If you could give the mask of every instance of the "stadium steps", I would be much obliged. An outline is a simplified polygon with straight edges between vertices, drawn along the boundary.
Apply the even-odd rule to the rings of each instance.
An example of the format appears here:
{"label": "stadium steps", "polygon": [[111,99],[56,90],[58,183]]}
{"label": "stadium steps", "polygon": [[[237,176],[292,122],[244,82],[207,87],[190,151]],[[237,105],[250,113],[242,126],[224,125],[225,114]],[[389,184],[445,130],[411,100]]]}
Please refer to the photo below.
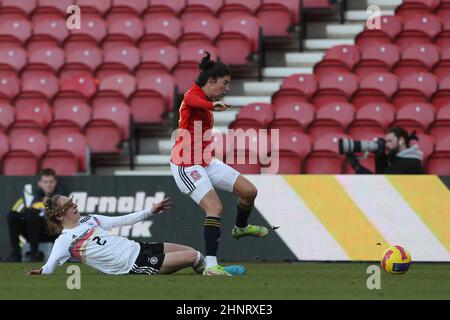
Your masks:
{"label": "stadium steps", "polygon": [[355,38],[357,34],[364,30],[364,24],[362,23],[355,23],[351,24],[329,24],[326,26],[326,30],[328,38]]}
{"label": "stadium steps", "polygon": [[394,9],[403,3],[403,0],[367,0],[367,4],[370,5],[376,5],[385,10],[396,10]]}

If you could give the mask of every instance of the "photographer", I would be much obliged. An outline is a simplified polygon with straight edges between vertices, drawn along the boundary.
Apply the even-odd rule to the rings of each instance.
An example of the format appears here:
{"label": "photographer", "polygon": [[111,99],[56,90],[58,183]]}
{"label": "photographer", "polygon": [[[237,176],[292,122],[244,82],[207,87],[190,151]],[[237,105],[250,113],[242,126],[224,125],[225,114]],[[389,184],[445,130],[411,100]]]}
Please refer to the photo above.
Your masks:
{"label": "photographer", "polygon": [[54,170],[50,169],[42,169],[38,175],[38,190],[34,195],[30,195],[32,198],[30,202],[26,201],[26,195],[17,200],[11,209],[8,215],[9,236],[12,250],[10,256],[4,261],[13,262],[22,262],[22,256],[19,237],[22,234],[30,244],[31,251],[27,254],[27,260],[31,262],[36,262],[43,261],[44,257],[43,252],[38,250],[39,243],[45,241],[54,241],[55,237],[50,236],[45,222],[43,198],[46,196],[61,195],[67,195],[57,182],[56,174]]}
{"label": "photographer", "polygon": [[346,154],[346,157],[356,174],[372,174],[372,172],[360,164],[353,152],[370,151],[375,153],[375,164],[376,174],[423,174],[422,166],[423,154],[417,145],[410,146],[410,140],[419,140],[414,131],[410,136],[407,131],[402,128],[395,127],[388,130],[385,139],[378,139],[377,142],[355,141],[350,141],[344,139],[340,144],[340,150],[342,154]]}

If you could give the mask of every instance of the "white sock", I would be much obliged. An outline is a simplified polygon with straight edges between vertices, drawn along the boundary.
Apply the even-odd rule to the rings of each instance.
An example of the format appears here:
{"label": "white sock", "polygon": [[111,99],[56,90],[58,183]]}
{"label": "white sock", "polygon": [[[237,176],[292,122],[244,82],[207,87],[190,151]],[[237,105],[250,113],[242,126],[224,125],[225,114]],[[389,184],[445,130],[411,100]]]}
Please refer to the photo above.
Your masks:
{"label": "white sock", "polygon": [[216,256],[206,256],[206,268],[208,268],[216,266],[218,264]]}
{"label": "white sock", "polygon": [[197,252],[197,256],[195,262],[193,266],[196,267],[199,263],[202,257],[202,255],[198,250]]}

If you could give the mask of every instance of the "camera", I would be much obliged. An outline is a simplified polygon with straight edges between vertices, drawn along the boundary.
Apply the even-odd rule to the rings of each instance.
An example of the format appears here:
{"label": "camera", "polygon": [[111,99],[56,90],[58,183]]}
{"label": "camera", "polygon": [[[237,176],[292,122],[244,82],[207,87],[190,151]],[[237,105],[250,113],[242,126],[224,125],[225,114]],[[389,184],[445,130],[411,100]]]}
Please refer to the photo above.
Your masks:
{"label": "camera", "polygon": [[339,152],[341,154],[351,154],[361,152],[374,152],[384,150],[385,146],[385,139],[378,139],[370,141],[371,140],[355,140],[344,138],[340,138],[338,142]]}

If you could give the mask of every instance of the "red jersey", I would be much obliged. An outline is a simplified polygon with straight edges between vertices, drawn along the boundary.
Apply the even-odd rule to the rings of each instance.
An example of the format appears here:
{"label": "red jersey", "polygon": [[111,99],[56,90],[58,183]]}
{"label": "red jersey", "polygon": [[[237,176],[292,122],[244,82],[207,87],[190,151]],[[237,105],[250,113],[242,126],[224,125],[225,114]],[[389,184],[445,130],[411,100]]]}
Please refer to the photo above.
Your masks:
{"label": "red jersey", "polygon": [[[213,127],[213,103],[198,85],[194,84],[185,94],[179,110],[179,124],[178,129],[182,129],[177,138],[171,153],[171,162],[179,166],[188,166],[197,165],[207,166],[211,160],[209,156],[204,157],[203,154],[208,146],[211,142],[210,134]],[[183,157],[183,150],[190,151],[190,156]],[[190,138],[185,137],[188,133]],[[206,139],[204,133],[207,132]]]}

